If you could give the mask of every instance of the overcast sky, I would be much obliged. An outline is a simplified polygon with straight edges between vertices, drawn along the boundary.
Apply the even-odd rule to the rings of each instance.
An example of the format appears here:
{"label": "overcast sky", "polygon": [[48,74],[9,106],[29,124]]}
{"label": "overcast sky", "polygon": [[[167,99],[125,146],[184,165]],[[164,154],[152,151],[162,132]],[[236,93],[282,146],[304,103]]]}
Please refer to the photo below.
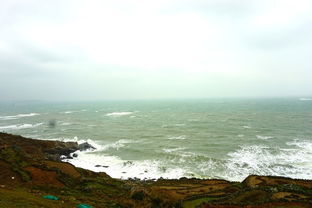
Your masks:
{"label": "overcast sky", "polygon": [[160,0],[155,1],[143,0],[44,0],[0,0],[0,100],[29,100],[33,99],[52,100],[93,100],[116,99],[185,98],[233,97],[312,96],[312,0]]}

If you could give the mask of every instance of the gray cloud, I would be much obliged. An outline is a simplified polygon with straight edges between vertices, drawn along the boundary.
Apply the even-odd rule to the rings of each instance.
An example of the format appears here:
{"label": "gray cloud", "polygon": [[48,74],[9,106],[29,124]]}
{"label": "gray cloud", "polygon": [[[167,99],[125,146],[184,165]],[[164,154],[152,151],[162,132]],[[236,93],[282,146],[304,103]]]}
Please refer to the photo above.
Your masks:
{"label": "gray cloud", "polygon": [[295,1],[236,1],[232,0],[188,1],[167,0],[154,2],[140,1],[75,1],[68,0],[51,1],[28,0],[23,2],[17,1],[1,1],[0,18],[0,99],[20,99],[75,100],[155,98],[187,98],[253,96],[280,96],[309,95],[312,91],[310,81],[312,64],[309,57],[312,51],[312,3],[305,0]]}

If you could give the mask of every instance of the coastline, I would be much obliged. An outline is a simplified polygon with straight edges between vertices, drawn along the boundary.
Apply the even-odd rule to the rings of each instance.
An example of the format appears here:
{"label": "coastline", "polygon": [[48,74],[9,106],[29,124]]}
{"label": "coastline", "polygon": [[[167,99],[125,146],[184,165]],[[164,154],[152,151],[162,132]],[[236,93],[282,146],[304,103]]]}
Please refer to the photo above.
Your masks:
{"label": "coastline", "polygon": [[[85,144],[81,146],[74,142],[46,141],[26,138],[10,134],[0,133],[0,190],[1,196],[0,207],[75,207],[79,204],[84,203],[97,207],[183,207],[187,208],[204,207],[281,207],[312,207],[312,181],[272,176],[259,176],[251,175],[242,182],[233,182],[216,179],[189,179],[185,178],[175,179],[141,180],[133,179],[124,180],[112,178],[104,172],[97,173],[73,166],[72,164],[61,161],[61,156],[70,157],[70,154],[78,150],[85,150],[92,147]],[[61,200],[53,201],[41,198],[48,194],[58,196]]]}

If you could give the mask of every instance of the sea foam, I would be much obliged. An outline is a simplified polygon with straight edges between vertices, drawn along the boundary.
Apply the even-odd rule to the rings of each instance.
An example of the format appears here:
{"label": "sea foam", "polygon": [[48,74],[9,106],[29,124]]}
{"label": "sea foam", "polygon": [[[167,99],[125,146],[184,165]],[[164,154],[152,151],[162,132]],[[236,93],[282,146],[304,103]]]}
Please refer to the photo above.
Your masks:
{"label": "sea foam", "polygon": [[17,130],[22,129],[33,128],[43,125],[43,123],[37,123],[35,124],[20,124],[12,125],[4,126],[0,126],[0,130]]}
{"label": "sea foam", "polygon": [[117,117],[129,115],[133,114],[133,112],[114,112],[110,113],[107,113],[106,116],[115,117]]}
{"label": "sea foam", "polygon": [[298,100],[303,101],[312,101],[312,98],[301,98]]}
{"label": "sea foam", "polygon": [[256,138],[258,139],[265,140],[272,139],[275,137],[270,136],[266,136],[256,135]]}
{"label": "sea foam", "polygon": [[186,138],[186,136],[184,135],[180,135],[182,136],[176,136],[168,137],[169,140],[185,140]]}
{"label": "sea foam", "polygon": [[257,145],[241,146],[236,150],[228,153],[226,159],[218,159],[210,158],[206,155],[187,151],[182,147],[163,148],[161,152],[168,155],[164,158],[135,160],[130,160],[124,159],[112,154],[110,150],[118,150],[121,148],[126,148],[128,144],[138,142],[134,140],[122,139],[106,144],[99,144],[91,139],[83,140],[75,137],[72,139],[63,139],[63,141],[76,141],[79,143],[87,142],[98,149],[94,150],[74,152],[79,156],[72,159],[65,159],[64,161],[69,162],[76,166],[92,170],[98,172],[105,172],[112,177],[125,179],[127,178],[156,179],[161,177],[171,179],[183,177],[214,178],[220,178],[232,181],[242,181],[250,174],[281,176],[308,179],[312,179],[312,145],[312,141],[296,139],[285,144],[287,148],[269,147],[265,145]]}
{"label": "sea foam", "polygon": [[105,172],[111,176],[115,178],[128,179],[128,178],[151,179],[161,178],[160,177],[173,179],[182,177],[187,173],[181,168],[175,168],[177,167],[167,168],[162,166],[163,162],[155,160],[146,160],[134,161],[124,160],[116,156],[91,154],[90,152],[88,153],[82,153],[76,158],[63,161],[69,162],[74,165],[78,167],[86,168],[93,171],[98,172]]}
{"label": "sea foam", "polygon": [[0,116],[0,120],[12,120],[21,118],[26,117],[30,117],[39,115],[41,114],[35,113],[31,113],[27,114],[22,114],[7,116]]}
{"label": "sea foam", "polygon": [[234,152],[228,154],[230,157],[225,164],[224,178],[231,180],[236,180],[240,181],[249,175],[253,174],[262,175],[271,175],[298,178],[308,179],[312,179],[312,141],[303,141],[295,140],[292,142],[288,142],[287,144],[289,148],[280,149],[267,147],[267,146],[260,145],[244,146]]}

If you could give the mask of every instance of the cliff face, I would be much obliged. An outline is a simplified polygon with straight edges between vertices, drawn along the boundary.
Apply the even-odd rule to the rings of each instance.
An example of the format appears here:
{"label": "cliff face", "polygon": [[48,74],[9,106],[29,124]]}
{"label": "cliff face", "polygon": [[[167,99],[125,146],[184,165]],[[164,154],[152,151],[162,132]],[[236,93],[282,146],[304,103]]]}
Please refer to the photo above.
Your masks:
{"label": "cliff face", "polygon": [[[211,180],[189,179],[183,178],[176,180],[141,181],[137,180],[122,180],[114,179],[103,173],[96,173],[76,167],[68,163],[61,162],[59,158],[63,155],[68,155],[80,148],[77,143],[67,143],[56,141],[48,141],[36,140],[8,134],[0,133],[0,207],[75,207],[81,203],[88,204],[98,208],[107,207],[182,207],[189,208],[202,207],[207,208],[216,207],[260,207],[312,207],[312,181],[304,180],[298,180],[280,177],[249,176],[241,183],[222,180]],[[60,200],[52,201],[41,197],[45,195],[56,195]]]}

